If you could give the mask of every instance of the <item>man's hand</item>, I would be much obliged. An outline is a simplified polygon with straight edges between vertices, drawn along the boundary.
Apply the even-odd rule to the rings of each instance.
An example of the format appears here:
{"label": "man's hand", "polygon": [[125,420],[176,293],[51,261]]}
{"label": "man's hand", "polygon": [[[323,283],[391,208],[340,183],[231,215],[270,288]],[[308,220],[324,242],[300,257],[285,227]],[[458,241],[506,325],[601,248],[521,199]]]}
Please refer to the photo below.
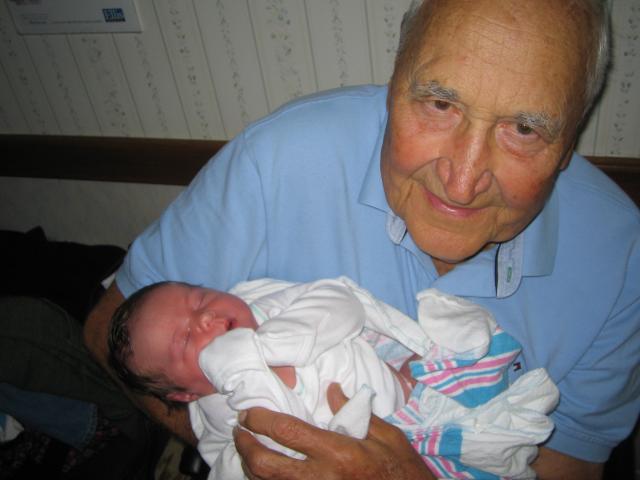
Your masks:
{"label": "man's hand", "polygon": [[[119,385],[120,383],[109,367],[107,359],[108,354],[107,337],[111,318],[116,308],[124,301],[124,297],[114,282],[108,289],[94,308],[90,313],[85,323],[84,332],[85,344],[92,355]],[[149,414],[151,418],[162,424],[168,429],[186,441],[194,445],[198,443],[192,431],[186,409],[169,411],[166,405],[153,397],[147,396],[134,395],[122,387],[125,394],[129,396],[134,403]]]}
{"label": "man's hand", "polygon": [[[400,430],[388,424],[376,416],[372,416],[367,437],[362,440],[317,428],[291,416],[259,408],[253,408],[240,415],[240,424],[252,432],[266,435],[281,444],[306,455],[304,460],[293,459],[265,447],[248,431],[238,428],[234,432],[236,447],[243,460],[244,473],[251,479],[312,480],[362,479],[399,480],[430,480],[434,478],[420,457],[414,450]],[[347,401],[338,384],[332,384],[328,391],[329,402],[334,413]]]}

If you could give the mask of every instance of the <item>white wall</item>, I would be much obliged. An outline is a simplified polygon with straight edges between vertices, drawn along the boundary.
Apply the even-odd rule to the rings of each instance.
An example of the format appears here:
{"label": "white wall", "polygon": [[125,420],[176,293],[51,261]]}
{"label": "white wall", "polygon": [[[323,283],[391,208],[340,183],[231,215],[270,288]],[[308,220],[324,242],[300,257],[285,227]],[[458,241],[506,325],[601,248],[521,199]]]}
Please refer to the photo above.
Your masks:
{"label": "white wall", "polygon": [[0,177],[0,229],[20,231],[26,231],[38,225],[42,226],[50,239],[72,241],[90,244],[113,244],[126,248],[145,227],[157,218],[167,205],[182,191],[183,187],[139,184]]}

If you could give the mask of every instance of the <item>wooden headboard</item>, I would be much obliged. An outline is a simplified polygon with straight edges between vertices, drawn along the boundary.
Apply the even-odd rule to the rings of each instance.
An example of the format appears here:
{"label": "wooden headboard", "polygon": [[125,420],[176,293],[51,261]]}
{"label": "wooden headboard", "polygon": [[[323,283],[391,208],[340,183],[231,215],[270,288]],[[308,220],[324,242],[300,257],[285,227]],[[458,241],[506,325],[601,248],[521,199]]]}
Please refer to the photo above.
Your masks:
{"label": "wooden headboard", "polygon": [[[92,137],[25,135],[0,135],[0,151],[4,152],[0,165],[0,176],[48,178],[159,184],[164,185],[186,185],[213,154],[225,145],[224,141]],[[600,157],[586,157],[600,168],[622,187],[640,207],[640,158]]]}

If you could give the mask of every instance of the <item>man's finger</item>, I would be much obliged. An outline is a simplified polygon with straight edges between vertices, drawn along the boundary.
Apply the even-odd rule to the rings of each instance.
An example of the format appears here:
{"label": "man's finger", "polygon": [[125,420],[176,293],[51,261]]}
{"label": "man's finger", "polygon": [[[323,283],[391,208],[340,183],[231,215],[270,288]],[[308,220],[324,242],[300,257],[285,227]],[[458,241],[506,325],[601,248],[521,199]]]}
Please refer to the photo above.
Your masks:
{"label": "man's finger", "polygon": [[367,439],[377,441],[383,444],[389,444],[394,445],[407,442],[407,439],[404,433],[398,428],[385,421],[376,415],[372,414],[370,419],[368,432],[366,437]]}
{"label": "man's finger", "polygon": [[[370,420],[367,438],[381,440],[395,434],[395,427],[394,427],[377,416],[372,413]],[[338,383],[331,383],[327,390],[327,399],[331,409],[334,414],[349,400]]]}
{"label": "man's finger", "polygon": [[339,383],[333,383],[328,386],[327,392],[327,399],[330,407],[333,414],[336,414],[348,400],[341,387]]}
{"label": "man's finger", "polygon": [[[242,467],[245,474],[250,480],[266,480],[272,478],[278,478],[284,480],[288,478],[300,478],[300,469],[303,467],[302,462],[270,449],[265,446],[250,432],[239,427],[236,427],[233,432],[234,441],[237,450],[242,459]],[[291,476],[282,476],[286,474]]]}
{"label": "man's finger", "polygon": [[329,444],[335,446],[337,442],[341,442],[343,436],[314,426],[290,415],[274,412],[260,407],[256,407],[245,411],[239,418],[240,424],[251,432],[267,436],[279,444],[301,453],[309,457],[315,457],[324,452]]}

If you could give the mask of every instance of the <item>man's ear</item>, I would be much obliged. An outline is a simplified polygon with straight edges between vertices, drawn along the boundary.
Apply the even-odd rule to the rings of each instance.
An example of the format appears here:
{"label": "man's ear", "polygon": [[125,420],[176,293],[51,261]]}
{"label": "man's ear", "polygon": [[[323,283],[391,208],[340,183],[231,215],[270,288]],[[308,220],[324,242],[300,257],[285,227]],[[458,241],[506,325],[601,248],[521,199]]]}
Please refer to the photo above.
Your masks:
{"label": "man's ear", "polygon": [[171,392],[167,394],[167,399],[174,402],[182,402],[186,403],[191,402],[196,400],[201,397],[194,393],[179,391],[175,392]]}
{"label": "man's ear", "polygon": [[561,171],[567,168],[574,152],[574,150],[576,143],[577,142],[573,141],[570,147],[565,154],[564,158],[561,161],[559,170]]}

